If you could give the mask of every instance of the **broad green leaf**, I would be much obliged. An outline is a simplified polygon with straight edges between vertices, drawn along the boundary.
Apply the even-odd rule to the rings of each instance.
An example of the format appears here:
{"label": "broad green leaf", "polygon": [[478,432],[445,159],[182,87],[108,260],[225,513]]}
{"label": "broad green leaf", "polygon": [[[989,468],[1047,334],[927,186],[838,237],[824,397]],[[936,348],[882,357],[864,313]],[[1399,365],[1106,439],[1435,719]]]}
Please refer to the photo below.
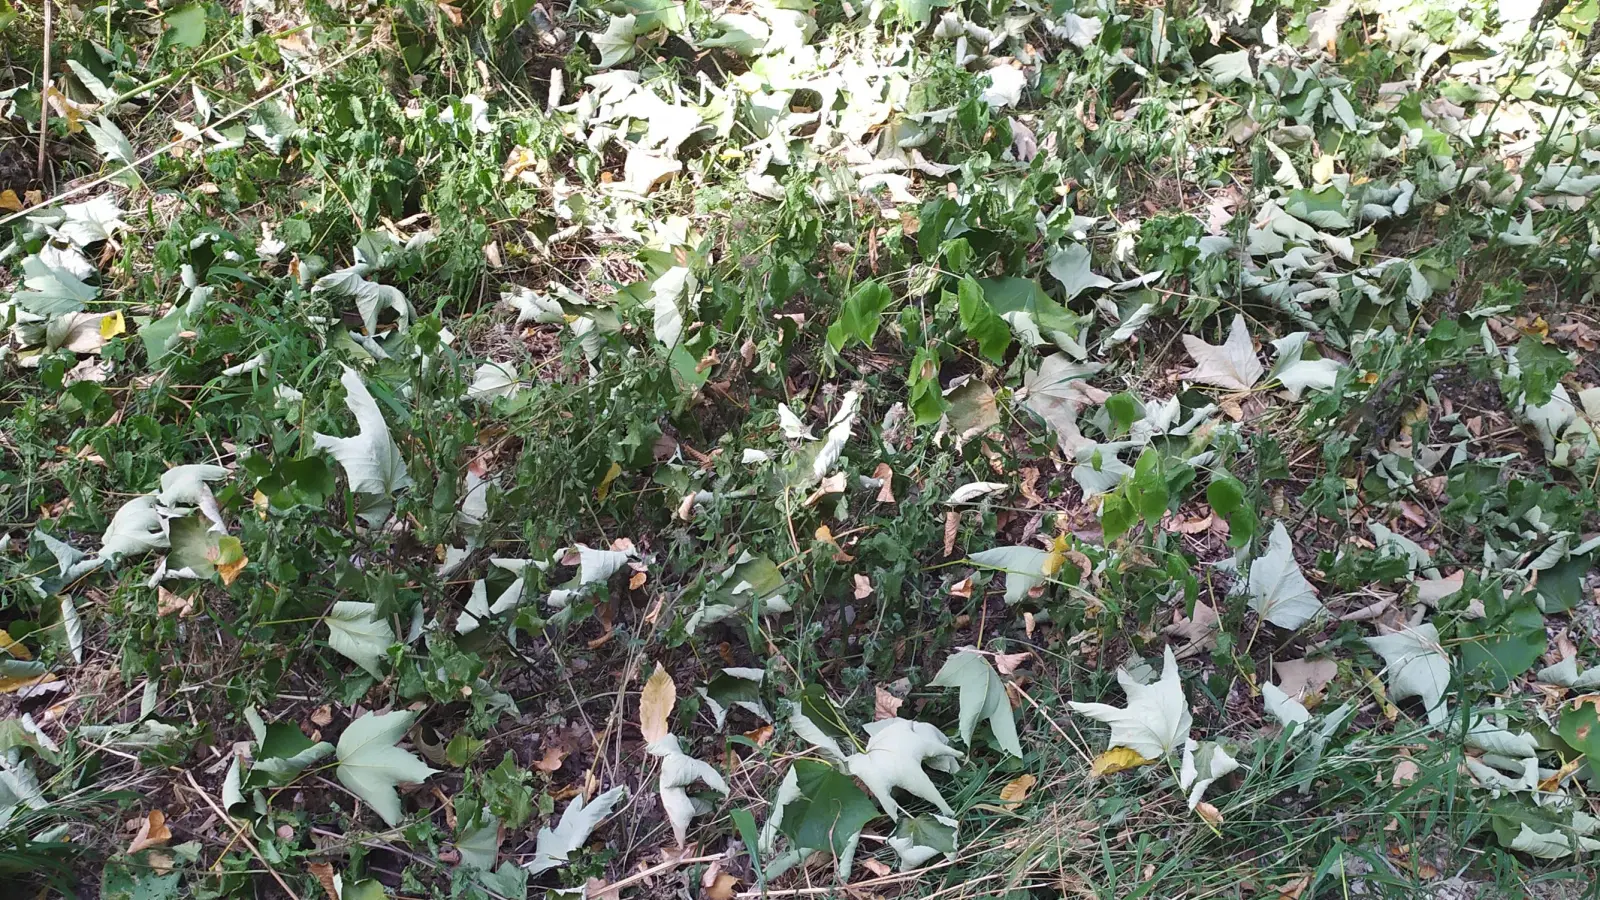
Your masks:
{"label": "broad green leaf", "polygon": [[98,122],[83,122],[84,127],[89,133],[95,145],[96,150],[107,163],[122,164],[131,164],[136,160],[135,152],[128,138],[118,127],[104,116],[100,116]]}
{"label": "broad green leaf", "polygon": [[1069,302],[1085,291],[1093,289],[1104,289],[1112,286],[1114,282],[1110,279],[1092,272],[1090,254],[1087,248],[1078,243],[1069,243],[1054,253],[1048,265],[1048,272],[1066,289],[1066,298]]}
{"label": "broad green leaf", "polygon": [[46,262],[38,255],[26,257],[23,263],[23,290],[16,291],[12,298],[22,309],[39,316],[57,316],[82,311],[86,303],[98,297],[100,288],[86,284],[70,271]]}
{"label": "broad green leaf", "polygon": [[1529,669],[1548,648],[1544,617],[1536,606],[1522,597],[1502,598],[1497,588],[1485,600],[1485,615],[1479,619],[1462,621],[1459,634],[1467,639],[1460,644],[1463,672],[1486,677],[1492,690],[1500,691]]}
{"label": "broad green leaf", "polygon": [[500,844],[500,821],[484,807],[473,825],[461,831],[454,844],[460,855],[460,865],[471,866],[485,872],[492,871],[497,861]]}
{"label": "broad green leaf", "polygon": [[1250,608],[1267,621],[1279,627],[1292,630],[1299,628],[1316,616],[1324,608],[1315,589],[1304,576],[1294,556],[1292,543],[1284,524],[1280,521],[1275,523],[1269,539],[1267,553],[1251,563],[1249,575]]}
{"label": "broad green leaf", "polygon": [[259,772],[269,785],[282,785],[293,781],[299,774],[327,757],[335,751],[334,745],[327,742],[312,742],[294,722],[277,722],[263,725],[257,739],[257,748],[249,770],[252,778]]}
{"label": "broad green leaf", "polygon": [[1192,811],[1198,805],[1206,789],[1218,779],[1239,768],[1239,763],[1218,744],[1210,741],[1198,742],[1191,739],[1186,742],[1180,770],[1179,788],[1188,791],[1188,806]]}
{"label": "broad green leaf", "polygon": [[1169,645],[1165,651],[1163,670],[1159,680],[1149,685],[1140,684],[1124,669],[1118,668],[1117,678],[1127,696],[1127,707],[1119,708],[1099,703],[1068,702],[1072,710],[1111,725],[1111,733],[1108,747],[1125,747],[1150,760],[1161,759],[1187,745],[1192,719],[1183,691],[1176,660]]}
{"label": "broad green leaf", "polygon": [[1450,681],[1450,661],[1440,642],[1438,631],[1432,623],[1423,623],[1397,632],[1366,639],[1366,645],[1385,660],[1390,697],[1397,700],[1412,697],[1420,698],[1427,711],[1429,724],[1436,727],[1445,723],[1448,717],[1443,699]]}
{"label": "broad green leaf", "polygon": [[631,59],[635,52],[635,39],[647,30],[640,28],[638,20],[633,14],[621,16],[612,16],[604,32],[597,33],[591,32],[588,36],[601,55],[597,68],[606,69]]}
{"label": "broad green leaf", "polygon": [[842,304],[838,318],[830,325],[827,334],[828,342],[836,353],[853,341],[858,341],[870,348],[881,323],[883,313],[892,301],[892,295],[888,288],[877,281],[869,279],[859,285],[849,298]]}
{"label": "broad green leaf", "polygon": [[595,829],[627,795],[626,786],[618,785],[586,802],[581,794],[573,799],[564,811],[555,828],[541,827],[537,835],[534,860],[524,865],[529,875],[534,876],[567,863],[571,853],[581,848]]}
{"label": "broad green leaf", "polygon": [[1341,366],[1338,362],[1328,359],[1303,359],[1309,332],[1297,332],[1271,342],[1277,352],[1273,367],[1267,376],[1269,381],[1277,380],[1294,399],[1298,399],[1308,387],[1322,392],[1331,389],[1336,382]]}
{"label": "broad green leaf", "polygon": [[401,803],[394,787],[402,783],[420,783],[436,772],[412,754],[396,746],[418,714],[407,710],[381,714],[367,713],[350,724],[341,735],[336,748],[337,763],[336,774],[341,783],[367,803],[390,827],[398,824],[402,817]]}
{"label": "broad green leaf", "polygon": [[926,723],[891,717],[865,726],[871,735],[864,752],[852,755],[846,759],[847,770],[865,784],[891,819],[898,820],[901,808],[892,796],[894,789],[902,789],[933,804],[947,816],[955,814],[922,768],[925,763],[952,772],[963,754],[949,746],[946,736],[935,727]]}
{"label": "broad green leaf", "polygon": [[1330,185],[1317,190],[1298,189],[1291,191],[1283,209],[1295,217],[1320,228],[1348,228],[1353,224],[1344,211],[1345,195],[1335,187]]}
{"label": "broad green leaf", "polygon": [[328,644],[332,649],[355,662],[375,678],[383,678],[383,664],[389,647],[397,640],[388,622],[376,618],[377,606],[373,603],[354,601],[338,601],[323,621],[329,630]]}
{"label": "broad green leaf", "polygon": [[1568,745],[1584,754],[1592,764],[1600,760],[1600,703],[1593,694],[1562,705],[1557,732]]}
{"label": "broad green leaf", "polygon": [[204,43],[206,32],[206,14],[204,4],[192,3],[173,10],[167,13],[163,20],[165,29],[163,36],[163,43],[169,46],[188,48],[196,48]]}
{"label": "broad green leaf", "polygon": [[906,871],[922,866],[935,856],[942,854],[952,859],[957,849],[957,820],[936,814],[921,814],[901,819],[887,842],[900,858],[899,870]]}
{"label": "broad green leaf", "polygon": [[1536,680],[1544,683],[1558,685],[1579,691],[1591,691],[1600,690],[1600,666],[1591,667],[1580,672],[1578,660],[1576,656],[1568,656],[1558,663],[1541,669],[1535,676]]}
{"label": "broad green leaf", "polygon": [[386,498],[412,484],[405,463],[376,402],[355,370],[345,366],[341,381],[346,391],[346,404],[355,416],[359,428],[356,436],[344,438],[315,433],[313,437],[315,447],[329,452],[344,467],[351,491]]}
{"label": "broad green leaf", "polygon": [[1206,492],[1207,502],[1214,512],[1227,520],[1230,530],[1227,546],[1236,548],[1245,545],[1255,534],[1258,524],[1258,519],[1253,507],[1248,502],[1243,484],[1229,474],[1219,473],[1212,478]]}
{"label": "broad green leaf", "polygon": [[970,338],[978,342],[981,353],[996,363],[1002,362],[1011,342],[1011,329],[989,304],[979,283],[967,275],[961,279],[958,288],[959,314],[962,328]]}
{"label": "broad green leaf", "polygon": [[1238,81],[1254,84],[1255,79],[1250,63],[1250,52],[1246,48],[1234,52],[1218,54],[1205,61],[1201,66],[1211,83],[1217,87],[1223,87]]}
{"label": "broad green leaf", "polygon": [[954,687],[959,689],[959,732],[964,743],[971,747],[973,732],[979,719],[987,719],[997,744],[1005,751],[1020,758],[1022,754],[1011,707],[1004,683],[983,654],[970,650],[960,650],[950,657],[930,684],[937,687]]}
{"label": "broad green leaf", "polygon": [[313,293],[354,300],[367,334],[376,334],[382,312],[387,309],[395,311],[399,316],[398,323],[403,329],[411,320],[412,310],[403,293],[397,288],[364,278],[368,267],[359,264],[320,277],[311,289]]}
{"label": "broad green leaf", "polygon": [[1291,697],[1276,685],[1269,683],[1262,683],[1263,706],[1266,712],[1274,716],[1284,727],[1308,723],[1311,717],[1310,713],[1302,703]]}
{"label": "broad green leaf", "polygon": [[1008,606],[1022,601],[1034,587],[1044,583],[1046,579],[1045,569],[1050,554],[1041,549],[1021,546],[1001,546],[970,555],[969,561],[977,565],[1000,570],[1006,573],[1005,601]]}
{"label": "broad green leaf", "polygon": [[979,283],[990,306],[1009,324],[1019,341],[1029,346],[1052,343],[1070,352],[1080,330],[1080,319],[1051,298],[1035,279],[1014,277],[980,279]]}
{"label": "broad green leaf", "polygon": [[849,858],[864,825],[879,815],[878,809],[850,776],[821,761],[801,758],[791,765],[797,795],[782,807],[781,831],[795,847],[827,851],[836,858]]}

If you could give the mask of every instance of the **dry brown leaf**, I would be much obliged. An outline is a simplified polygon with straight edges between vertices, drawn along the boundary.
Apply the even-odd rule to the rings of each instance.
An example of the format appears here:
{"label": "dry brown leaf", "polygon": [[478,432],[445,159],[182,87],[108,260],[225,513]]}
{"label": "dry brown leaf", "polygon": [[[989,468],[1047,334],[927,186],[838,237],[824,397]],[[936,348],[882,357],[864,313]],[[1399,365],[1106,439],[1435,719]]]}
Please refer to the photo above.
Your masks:
{"label": "dry brown leaf", "polygon": [[310,719],[313,724],[319,727],[325,727],[331,724],[333,719],[331,705],[326,704],[316,709],[311,715]]}
{"label": "dry brown leaf", "polygon": [[857,573],[852,576],[854,598],[858,600],[864,600],[872,594],[874,589],[870,579],[866,575]]}
{"label": "dry brown leaf", "polygon": [[1397,763],[1390,781],[1392,787],[1398,788],[1410,783],[1416,778],[1420,771],[1418,765],[1410,759],[1401,759]]}
{"label": "dry brown leaf", "polygon": [[892,481],[894,472],[891,467],[886,463],[879,462],[876,467],[872,477],[882,482],[876,497],[876,503],[897,503],[893,490]]}
{"label": "dry brown leaf", "polygon": [[1332,660],[1309,660],[1303,658],[1274,663],[1273,670],[1281,689],[1290,697],[1301,698],[1320,692],[1338,673],[1337,663]]}
{"label": "dry brown leaf", "polygon": [[647,572],[636,572],[629,578],[628,587],[631,590],[638,590],[646,584],[648,577]]}
{"label": "dry brown leaf", "polygon": [[1196,601],[1193,619],[1184,617],[1181,610],[1175,610],[1173,616],[1174,622],[1163,629],[1163,634],[1172,637],[1180,637],[1187,642],[1184,647],[1175,651],[1175,655],[1179,658],[1190,656],[1209,648],[1216,646],[1216,636],[1220,626],[1220,620],[1215,610],[1204,602]]}
{"label": "dry brown leaf", "polygon": [[1036,625],[1036,621],[1032,612],[1024,612],[1025,633],[1027,637],[1031,639],[1034,635]]}
{"label": "dry brown leaf", "polygon": [[952,585],[949,590],[950,596],[960,599],[970,599],[972,594],[973,582],[970,575]]}
{"label": "dry brown leaf", "polygon": [[670,715],[676,703],[676,687],[672,678],[658,662],[652,674],[646,683],[640,697],[640,731],[647,743],[653,743],[667,736],[670,731],[668,724]]}
{"label": "dry brown leaf", "polygon": [[1219,810],[1212,804],[1205,801],[1200,801],[1195,808],[1196,813],[1205,821],[1214,827],[1223,823],[1224,819]]}
{"label": "dry brown leaf", "polygon": [[1037,783],[1037,779],[1031,774],[1024,774],[1005,785],[1001,790],[999,795],[1005,809],[1012,810],[1018,808],[1027,797],[1033,786]]}
{"label": "dry brown leaf", "polygon": [[738,880],[735,876],[725,872],[718,872],[712,881],[704,890],[705,897],[709,900],[733,900],[737,892]]}
{"label": "dry brown leaf", "polygon": [[0,629],[0,649],[15,659],[26,660],[32,660],[32,654],[24,644],[12,638],[4,629]]}
{"label": "dry brown leaf", "polygon": [[1309,886],[1311,878],[1309,874],[1300,876],[1276,888],[1278,895],[1277,900],[1300,900],[1303,893]]}
{"label": "dry brown leaf", "polygon": [[887,877],[892,874],[892,869],[887,865],[875,859],[868,858],[862,861],[862,865],[877,878],[882,878]]}
{"label": "dry brown leaf", "polygon": [[163,586],[158,586],[158,616],[163,617],[174,614],[181,618],[185,618],[191,615],[193,611],[193,598],[179,596],[170,591]]}
{"label": "dry brown leaf", "polygon": [[1020,492],[1024,499],[1023,507],[1029,508],[1043,504],[1045,499],[1037,493],[1037,484],[1040,477],[1039,470],[1035,467],[1023,467],[1021,474]]}
{"label": "dry brown leaf", "polygon": [[621,890],[598,878],[589,878],[584,887],[584,896],[589,900],[620,900]]}
{"label": "dry brown leaf", "polygon": [[960,525],[960,513],[956,510],[950,510],[946,512],[944,527],[943,554],[946,558],[953,555]]}
{"label": "dry brown leaf", "polygon": [[321,885],[330,900],[340,900],[339,892],[335,883],[333,867],[329,862],[308,863],[308,869]]}
{"label": "dry brown leaf", "polygon": [[548,773],[553,773],[560,769],[569,753],[568,749],[554,744],[546,748],[541,758],[533,764],[535,769]]}
{"label": "dry brown leaf", "polygon": [[1000,674],[1005,675],[1013,674],[1033,653],[1025,652],[1010,654],[994,654],[995,667]]}
{"label": "dry brown leaf", "polygon": [[874,720],[879,721],[897,717],[899,709],[904,702],[902,698],[896,696],[880,685],[875,688],[875,707]]}
{"label": "dry brown leaf", "polygon": [[743,733],[743,736],[754,742],[758,748],[764,747],[771,739],[775,732],[773,726],[769,724],[763,725],[751,731]]}
{"label": "dry brown leaf", "polygon": [[25,208],[15,191],[10,189],[0,191],[0,209],[12,212],[22,212]]}
{"label": "dry brown leaf", "polygon": [[144,819],[127,852],[133,854],[149,848],[163,846],[171,839],[172,835],[165,822],[164,812],[154,808]]}
{"label": "dry brown leaf", "polygon": [[238,559],[227,563],[219,562],[215,563],[215,570],[222,580],[225,586],[231,586],[249,562],[249,558],[241,554]]}

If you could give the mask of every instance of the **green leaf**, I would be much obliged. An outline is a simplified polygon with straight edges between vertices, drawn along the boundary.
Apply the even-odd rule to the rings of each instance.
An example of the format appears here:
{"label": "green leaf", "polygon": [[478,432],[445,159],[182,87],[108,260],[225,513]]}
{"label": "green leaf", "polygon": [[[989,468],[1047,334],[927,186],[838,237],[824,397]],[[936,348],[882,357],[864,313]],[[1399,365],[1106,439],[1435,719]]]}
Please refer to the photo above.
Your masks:
{"label": "green leaf", "polygon": [[135,152],[128,137],[113,123],[103,115],[95,122],[83,122],[84,128],[90,135],[98,152],[107,163],[131,164],[136,160]]}
{"label": "green leaf", "polygon": [[869,279],[858,286],[854,293],[842,304],[839,316],[830,326],[827,333],[828,342],[835,352],[840,351],[853,340],[859,341],[870,348],[881,323],[882,314],[892,300],[892,295],[887,287],[874,280]]}
{"label": "green leaf", "polygon": [[174,9],[164,17],[165,29],[162,42],[168,46],[194,48],[203,45],[206,33],[206,14],[203,4],[195,3]]}
{"label": "green leaf", "polygon": [[1231,529],[1226,545],[1234,548],[1241,547],[1252,539],[1258,527],[1258,518],[1254,509],[1247,503],[1244,485],[1231,475],[1219,474],[1214,476],[1207,489],[1207,501],[1215,513],[1223,516]]}
{"label": "green leaf", "polygon": [[259,772],[269,785],[281,785],[290,782],[303,771],[334,752],[334,746],[327,742],[312,742],[293,722],[278,722],[263,726],[264,732],[259,742],[250,770],[252,778]]}
{"label": "green leaf", "polygon": [[1154,525],[1166,514],[1170,498],[1165,477],[1162,471],[1160,453],[1153,448],[1147,447],[1141,454],[1135,465],[1133,474],[1126,486],[1128,500],[1141,517],[1149,524]]}
{"label": "green leaf", "polygon": [[1593,553],[1567,558],[1540,572],[1536,590],[1538,609],[1544,612],[1562,612],[1576,608],[1584,598],[1583,581],[1593,565]]}
{"label": "green leaf", "polygon": [[389,624],[376,618],[376,604],[356,601],[338,601],[323,621],[329,630],[329,647],[355,662],[375,678],[381,679],[383,675],[382,664],[386,657],[388,649],[397,640]]}
{"label": "green leaf", "polygon": [[1101,521],[1104,540],[1109,544],[1127,533],[1138,520],[1138,513],[1121,490],[1105,495],[1102,502]]}
{"label": "green leaf", "polygon": [[1283,521],[1277,521],[1269,538],[1267,552],[1250,564],[1248,586],[1251,609],[1268,622],[1285,629],[1298,629],[1324,609],[1316,591],[1303,574],[1294,556],[1292,542]]}
{"label": "green leaf", "polygon": [[1542,406],[1551,402],[1552,392],[1562,377],[1573,369],[1572,361],[1558,347],[1546,344],[1532,336],[1524,336],[1518,343],[1514,352],[1519,373],[1518,377],[1524,392],[1524,400],[1531,406]]}
{"label": "green leaf", "polygon": [[357,420],[358,435],[344,438],[314,432],[313,441],[315,448],[328,451],[344,468],[351,491],[360,494],[369,494],[385,500],[395,492],[413,485],[403,457],[392,437],[386,421],[376,402],[356,371],[345,365],[341,380],[346,392],[345,402]]}
{"label": "green leaf", "polygon": [[800,759],[793,762],[801,797],[785,806],[780,830],[798,847],[827,850],[836,857],[844,855],[848,848],[852,848],[864,825],[879,815],[877,807],[851,777],[818,760]]}
{"label": "green leaf", "polygon": [[411,753],[396,746],[418,714],[409,710],[383,714],[368,713],[351,723],[340,737],[336,750],[338,762],[336,774],[341,783],[368,804],[390,826],[396,825],[403,816],[395,785],[402,783],[420,783],[436,772]]}
{"label": "green leaf", "polygon": [[23,290],[15,292],[12,299],[24,309],[39,316],[55,316],[82,311],[87,303],[99,296],[99,288],[86,284],[69,271],[46,262],[35,254],[26,258],[23,263]]}
{"label": "green leaf", "polygon": [[1291,191],[1284,209],[1291,215],[1320,228],[1347,228],[1353,224],[1344,211],[1345,197],[1336,187],[1330,185],[1315,191],[1300,189]]}
{"label": "green leaf", "polygon": [[908,397],[907,404],[913,415],[915,425],[924,426],[937,423],[949,407],[949,403],[943,395],[938,379],[939,359],[936,349],[924,347],[918,350],[910,365],[907,376]]}
{"label": "green leaf", "polygon": [[1600,760],[1600,704],[1590,699],[1563,705],[1558,725],[1558,734],[1572,748],[1583,753],[1592,764]]}
{"label": "green leaf", "polygon": [[1122,392],[1109,397],[1104,404],[1107,413],[1110,417],[1116,434],[1121,435],[1129,432],[1133,423],[1139,420],[1138,400],[1134,395],[1128,392]]}
{"label": "green leaf", "polygon": [[1529,669],[1548,648],[1544,617],[1533,604],[1526,602],[1508,602],[1497,587],[1485,593],[1485,617],[1461,622],[1461,636],[1468,639],[1460,644],[1463,669],[1468,675],[1475,674],[1487,679],[1491,690],[1500,691]]}
{"label": "green leaf", "polygon": [[979,283],[991,307],[1009,324],[1020,340],[1029,345],[1061,342],[1055,335],[1075,338],[1080,326],[1079,319],[1060,304],[1050,298],[1036,280],[1027,278],[1005,277],[980,279]]}
{"label": "green leaf", "polygon": [[1113,285],[1112,280],[1092,272],[1090,254],[1087,248],[1079,244],[1069,243],[1054,254],[1048,265],[1048,272],[1066,289],[1066,300],[1071,301],[1086,290],[1107,288]]}
{"label": "green leaf", "polygon": [[981,353],[993,362],[1002,363],[1011,342],[1011,329],[989,304],[979,283],[969,276],[962,278],[958,288],[960,322],[969,337],[978,342]]}
{"label": "green leaf", "polygon": [[950,657],[930,684],[939,687],[954,687],[959,689],[959,731],[963,741],[970,747],[975,727],[979,719],[987,719],[997,744],[1008,753],[1020,758],[1022,753],[1009,700],[1002,680],[984,655],[971,650],[961,650]]}
{"label": "green leaf", "polygon": [[458,836],[455,845],[460,854],[460,863],[464,866],[471,866],[485,872],[494,870],[500,845],[499,820],[484,808],[474,824],[462,830]]}
{"label": "green leaf", "polygon": [[530,875],[535,875],[566,864],[571,854],[581,848],[588,840],[590,835],[627,795],[626,786],[618,785],[585,803],[582,795],[575,797],[564,811],[555,828],[541,827],[536,837],[535,857],[526,867]]}

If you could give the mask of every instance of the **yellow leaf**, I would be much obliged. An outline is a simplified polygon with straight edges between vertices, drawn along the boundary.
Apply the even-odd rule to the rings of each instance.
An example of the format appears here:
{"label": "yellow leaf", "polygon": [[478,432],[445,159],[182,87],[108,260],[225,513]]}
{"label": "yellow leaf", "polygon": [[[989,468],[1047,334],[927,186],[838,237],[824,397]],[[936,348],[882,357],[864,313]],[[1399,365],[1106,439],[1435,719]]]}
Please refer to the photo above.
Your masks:
{"label": "yellow leaf", "polygon": [[0,209],[15,212],[20,212],[25,208],[14,190],[7,189],[0,193]]}
{"label": "yellow leaf", "polygon": [[102,318],[99,327],[100,335],[104,340],[126,333],[126,322],[122,312],[118,310]]}
{"label": "yellow leaf", "polygon": [[5,651],[15,658],[23,660],[32,660],[31,652],[20,642],[10,637],[4,629],[0,629],[0,651]]}
{"label": "yellow leaf", "polygon": [[1036,778],[1030,774],[1024,774],[1006,785],[1000,792],[1000,799],[1005,801],[1005,809],[1016,809],[1027,797],[1031,789],[1036,783]]}
{"label": "yellow leaf", "polygon": [[1047,578],[1053,578],[1060,569],[1066,558],[1070,546],[1065,535],[1058,535],[1054,539],[1050,550],[1041,567],[1041,573]]}
{"label": "yellow leaf", "polygon": [[128,849],[128,853],[133,854],[149,848],[165,845],[171,838],[172,834],[165,822],[164,813],[158,809],[153,809],[144,820],[139,830]]}
{"label": "yellow leaf", "polygon": [[596,491],[596,497],[599,502],[604,502],[608,495],[612,484],[622,471],[619,463],[613,462],[599,484]]}
{"label": "yellow leaf", "polygon": [[267,495],[260,490],[256,490],[252,499],[252,505],[260,519],[265,520],[268,516],[270,501]]}
{"label": "yellow leaf", "polygon": [[658,662],[653,673],[647,681],[640,696],[640,731],[647,743],[654,743],[669,734],[668,720],[676,702],[676,687],[674,681]]}
{"label": "yellow leaf", "polygon": [[1124,747],[1113,747],[1098,756],[1094,761],[1091,768],[1091,776],[1102,777],[1150,764],[1154,760],[1146,759],[1132,749]]}

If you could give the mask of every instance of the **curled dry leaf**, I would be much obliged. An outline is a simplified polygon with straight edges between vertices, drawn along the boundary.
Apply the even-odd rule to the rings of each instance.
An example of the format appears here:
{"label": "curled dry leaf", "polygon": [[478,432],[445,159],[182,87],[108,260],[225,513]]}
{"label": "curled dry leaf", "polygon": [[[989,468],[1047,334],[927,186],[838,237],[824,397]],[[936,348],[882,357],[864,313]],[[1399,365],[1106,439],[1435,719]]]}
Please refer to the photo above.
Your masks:
{"label": "curled dry leaf", "polygon": [[894,473],[891,467],[886,463],[879,462],[874,471],[872,477],[882,483],[876,496],[876,503],[897,503],[893,490],[892,481]]}
{"label": "curled dry leaf", "polygon": [[853,594],[856,600],[863,600],[872,594],[874,589],[870,579],[866,575],[857,573],[853,575]]}
{"label": "curled dry leaf", "polygon": [[640,697],[640,731],[647,743],[654,743],[669,735],[668,721],[676,702],[676,687],[672,678],[658,662],[653,673],[647,681]]}
{"label": "curled dry leaf", "polygon": [[568,750],[558,745],[552,745],[546,748],[541,758],[533,764],[534,768],[541,772],[552,773],[560,769],[568,755]]}
{"label": "curled dry leaf", "polygon": [[994,658],[996,670],[1003,675],[1011,675],[1033,654],[1025,651],[1021,653],[1007,654],[995,654]]}
{"label": "curled dry leaf", "polygon": [[943,554],[946,558],[953,555],[960,525],[960,514],[958,510],[950,510],[946,512],[944,527]]}
{"label": "curled dry leaf", "polygon": [[340,900],[340,894],[335,879],[332,864],[324,862],[319,863],[310,863],[307,867],[310,872],[317,880],[330,900]]}
{"label": "curled dry leaf", "polygon": [[130,855],[144,850],[165,845],[173,835],[166,825],[164,812],[154,808],[143,820],[127,851]]}
{"label": "curled dry leaf", "polygon": [[1195,807],[1195,812],[1205,821],[1214,827],[1220,825],[1224,822],[1224,818],[1218,809],[1212,803],[1205,801],[1200,801]]}
{"label": "curled dry leaf", "polygon": [[896,696],[881,685],[875,688],[875,712],[874,717],[875,721],[896,718],[903,702],[902,698]]}
{"label": "curled dry leaf", "polygon": [[1037,779],[1031,774],[1024,774],[1005,785],[1001,790],[999,795],[1006,809],[1011,810],[1018,808],[1027,797],[1033,786],[1037,783]]}

